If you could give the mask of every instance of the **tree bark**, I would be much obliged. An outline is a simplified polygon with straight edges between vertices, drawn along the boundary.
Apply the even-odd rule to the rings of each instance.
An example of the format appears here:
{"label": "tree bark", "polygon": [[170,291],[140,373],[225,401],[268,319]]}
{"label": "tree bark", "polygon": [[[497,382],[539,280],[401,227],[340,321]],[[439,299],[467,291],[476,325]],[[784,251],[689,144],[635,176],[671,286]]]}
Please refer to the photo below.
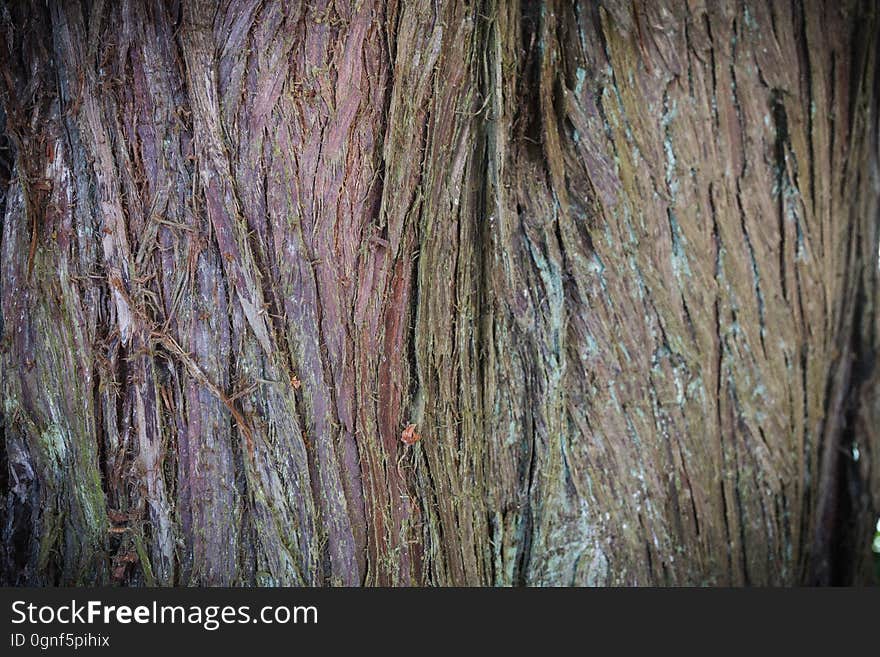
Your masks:
{"label": "tree bark", "polygon": [[630,2],[375,0],[351,2],[33,1],[2,4],[0,200],[2,582],[14,585],[415,585],[827,584],[870,582],[872,530],[880,511],[880,395],[878,391],[878,228],[880,224],[878,13],[872,3],[771,0]]}

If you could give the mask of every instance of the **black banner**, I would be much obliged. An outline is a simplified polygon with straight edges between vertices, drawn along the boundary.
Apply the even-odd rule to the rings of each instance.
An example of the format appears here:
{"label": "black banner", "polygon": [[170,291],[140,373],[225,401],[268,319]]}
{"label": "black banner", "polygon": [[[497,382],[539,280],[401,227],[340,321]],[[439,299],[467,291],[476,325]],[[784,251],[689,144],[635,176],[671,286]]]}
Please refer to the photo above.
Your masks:
{"label": "black banner", "polygon": [[780,639],[789,651],[799,646],[839,651],[843,646],[854,645],[860,634],[868,634],[868,643],[858,649],[871,648],[880,600],[877,590],[768,590],[472,589],[28,589],[2,589],[3,629],[1,654],[91,654],[121,651],[137,653],[167,649],[244,650],[275,648],[303,650],[376,649],[393,654],[454,649],[471,653],[474,649],[539,651],[577,647],[578,652],[696,648],[713,651],[720,647],[748,650],[767,645],[767,637]]}

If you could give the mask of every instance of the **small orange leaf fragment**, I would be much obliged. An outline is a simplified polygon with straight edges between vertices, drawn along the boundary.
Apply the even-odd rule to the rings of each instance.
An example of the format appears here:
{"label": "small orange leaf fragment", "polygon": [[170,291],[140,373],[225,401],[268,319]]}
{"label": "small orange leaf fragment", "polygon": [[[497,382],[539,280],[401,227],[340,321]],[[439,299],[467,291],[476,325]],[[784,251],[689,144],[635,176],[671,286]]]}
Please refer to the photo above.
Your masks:
{"label": "small orange leaf fragment", "polygon": [[416,425],[414,424],[409,424],[405,429],[401,437],[402,442],[407,445],[411,445],[419,441],[422,437],[415,431]]}

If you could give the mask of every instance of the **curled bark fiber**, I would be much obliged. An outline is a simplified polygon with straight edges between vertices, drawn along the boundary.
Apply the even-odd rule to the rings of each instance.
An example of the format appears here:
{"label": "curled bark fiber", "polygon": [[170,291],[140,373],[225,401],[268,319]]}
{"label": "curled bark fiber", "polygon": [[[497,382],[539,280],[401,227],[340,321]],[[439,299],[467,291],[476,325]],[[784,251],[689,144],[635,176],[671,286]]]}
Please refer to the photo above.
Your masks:
{"label": "curled bark fiber", "polygon": [[866,582],[871,575],[870,533],[880,505],[880,397],[878,393],[878,126],[880,17],[873,3],[799,0],[666,1],[344,0],[333,2],[102,0],[9,2],[0,6],[0,211],[1,579],[8,584],[255,585],[772,584]]}

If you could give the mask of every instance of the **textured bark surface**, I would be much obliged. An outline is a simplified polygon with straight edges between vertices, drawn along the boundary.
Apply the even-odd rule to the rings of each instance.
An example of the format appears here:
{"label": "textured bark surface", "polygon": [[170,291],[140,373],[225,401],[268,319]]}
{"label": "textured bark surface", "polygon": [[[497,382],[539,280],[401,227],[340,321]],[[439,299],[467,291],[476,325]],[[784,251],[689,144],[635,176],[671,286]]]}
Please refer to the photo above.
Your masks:
{"label": "textured bark surface", "polygon": [[[304,3],[255,0],[6,2],[0,9],[1,98],[0,203],[2,580],[8,584],[257,585],[771,584],[868,582],[871,534],[880,506],[880,398],[877,385],[878,297],[880,18],[873,3],[787,0],[630,2],[370,0]],[[422,439],[410,447],[400,440],[410,424]]]}

